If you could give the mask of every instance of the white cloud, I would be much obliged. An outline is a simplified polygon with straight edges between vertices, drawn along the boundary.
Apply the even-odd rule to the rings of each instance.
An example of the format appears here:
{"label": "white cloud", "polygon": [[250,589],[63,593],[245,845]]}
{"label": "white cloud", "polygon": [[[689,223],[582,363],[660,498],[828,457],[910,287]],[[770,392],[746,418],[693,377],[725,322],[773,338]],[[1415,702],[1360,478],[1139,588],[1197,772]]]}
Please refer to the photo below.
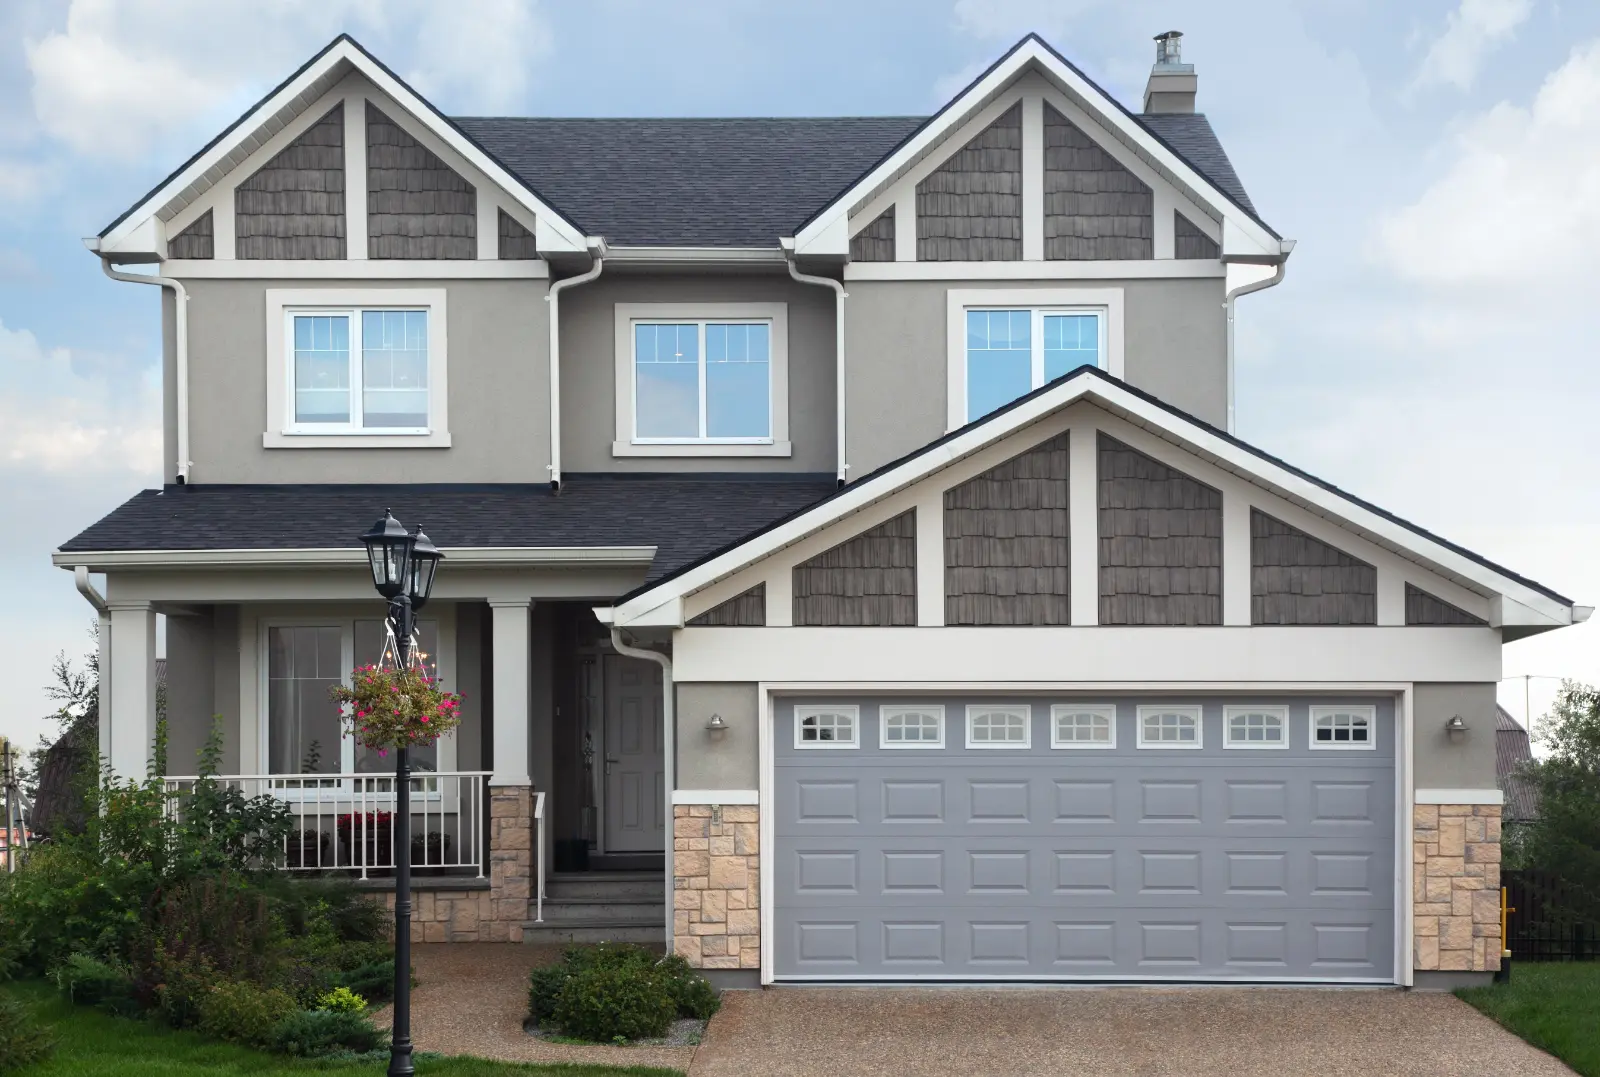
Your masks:
{"label": "white cloud", "polygon": [[1600,40],[1578,47],[1563,65],[1547,77],[1528,108],[1502,102],[1464,124],[1446,149],[1448,166],[1419,199],[1382,219],[1377,233],[1379,253],[1398,276],[1437,286],[1487,285],[1558,290],[1564,282],[1587,289],[1600,261],[1600,153]]}
{"label": "white cloud", "polygon": [[14,204],[30,202],[45,189],[50,170],[45,164],[35,161],[6,158],[0,158],[0,203]]}
{"label": "white cloud", "polygon": [[84,359],[75,364],[72,352],[65,348],[44,348],[31,331],[9,329],[0,322],[0,380],[8,389],[0,398],[0,475],[8,471],[44,472],[80,479],[96,475],[134,476],[152,480],[159,476],[161,456],[160,401],[154,377],[117,377],[107,373],[116,365]]}
{"label": "white cloud", "polygon": [[957,0],[952,9],[956,27],[962,34],[989,40],[1015,40],[1030,32],[1036,32],[1047,40],[1063,36],[1080,16],[1104,4],[1105,0]]}
{"label": "white cloud", "polygon": [[417,28],[420,61],[406,78],[429,99],[445,100],[455,112],[502,113],[513,108],[523,99],[536,65],[553,50],[554,38],[542,18],[536,0],[472,0],[466,3],[430,4]]}
{"label": "white cloud", "polygon": [[1412,82],[1412,90],[1441,85],[1449,85],[1461,90],[1470,88],[1488,54],[1497,46],[1508,40],[1531,13],[1534,0],[1461,0],[1460,6],[1449,15],[1444,31],[1431,45]]}

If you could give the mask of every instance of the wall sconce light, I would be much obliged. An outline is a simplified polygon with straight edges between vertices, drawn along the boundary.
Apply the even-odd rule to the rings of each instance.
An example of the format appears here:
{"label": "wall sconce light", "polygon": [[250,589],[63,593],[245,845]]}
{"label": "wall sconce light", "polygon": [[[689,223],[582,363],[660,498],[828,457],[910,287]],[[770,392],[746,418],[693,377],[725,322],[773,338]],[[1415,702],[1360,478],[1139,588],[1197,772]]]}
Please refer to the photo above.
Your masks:
{"label": "wall sconce light", "polygon": [[1459,715],[1454,715],[1444,724],[1448,735],[1452,742],[1458,742],[1466,736],[1469,727],[1463,718]]}
{"label": "wall sconce light", "polygon": [[724,719],[718,714],[713,714],[705,726],[709,736],[714,740],[718,740],[725,736],[728,730],[728,726]]}

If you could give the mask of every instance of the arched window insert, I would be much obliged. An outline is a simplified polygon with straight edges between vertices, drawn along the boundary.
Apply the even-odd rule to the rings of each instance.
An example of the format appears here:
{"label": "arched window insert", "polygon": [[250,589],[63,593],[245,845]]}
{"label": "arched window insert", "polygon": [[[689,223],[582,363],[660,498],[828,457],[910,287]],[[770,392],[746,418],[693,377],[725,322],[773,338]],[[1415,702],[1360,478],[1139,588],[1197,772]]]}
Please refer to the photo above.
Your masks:
{"label": "arched window insert", "polygon": [[1257,749],[1287,748],[1287,709],[1279,707],[1227,707],[1225,711],[1225,747],[1230,748]]}
{"label": "arched window insert", "polygon": [[1203,744],[1202,712],[1200,706],[1143,706],[1138,710],[1138,748],[1199,749]]}
{"label": "arched window insert", "polygon": [[1109,749],[1115,747],[1116,717],[1115,707],[1111,705],[1060,704],[1052,706],[1052,749]]}
{"label": "arched window insert", "polygon": [[880,708],[880,748],[890,749],[942,748],[944,743],[944,708],[940,706],[915,706],[885,705]]}
{"label": "arched window insert", "polygon": [[1376,748],[1375,723],[1375,707],[1322,706],[1310,708],[1310,745],[1313,749],[1332,750],[1362,750]]}
{"label": "arched window insert", "polygon": [[858,747],[859,708],[855,706],[796,706],[795,711],[795,748],[853,748]]}
{"label": "arched window insert", "polygon": [[991,705],[972,705],[967,708],[967,748],[972,749],[988,748],[1003,749],[1027,749],[1030,745],[1031,708],[1026,705],[1001,706]]}

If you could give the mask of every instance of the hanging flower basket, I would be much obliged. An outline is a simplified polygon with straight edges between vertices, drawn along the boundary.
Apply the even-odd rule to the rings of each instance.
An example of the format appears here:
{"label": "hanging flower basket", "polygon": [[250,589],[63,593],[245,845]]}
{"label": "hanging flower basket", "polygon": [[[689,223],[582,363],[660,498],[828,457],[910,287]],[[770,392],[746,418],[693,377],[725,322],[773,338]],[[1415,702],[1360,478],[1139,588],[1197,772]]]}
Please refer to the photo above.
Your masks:
{"label": "hanging flower basket", "polygon": [[343,719],[357,743],[386,755],[390,750],[430,744],[460,725],[460,695],[440,689],[436,680],[419,667],[400,669],[391,667],[363,666],[353,670],[351,686],[337,685],[330,690],[331,697],[344,708]]}

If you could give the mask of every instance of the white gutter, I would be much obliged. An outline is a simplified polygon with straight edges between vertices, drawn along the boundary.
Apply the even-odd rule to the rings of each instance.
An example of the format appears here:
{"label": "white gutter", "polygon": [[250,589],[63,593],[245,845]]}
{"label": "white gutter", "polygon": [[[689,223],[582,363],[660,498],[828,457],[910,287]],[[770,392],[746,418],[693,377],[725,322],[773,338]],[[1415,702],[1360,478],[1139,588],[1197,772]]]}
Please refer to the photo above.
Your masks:
{"label": "white gutter", "polygon": [[189,394],[187,328],[187,310],[188,294],[182,283],[176,279],[152,274],[135,274],[112,269],[110,256],[100,255],[103,272],[113,280],[172,288],[175,298],[175,358],[176,432],[177,448],[176,475],[178,484],[188,484],[192,462],[189,457]]}
{"label": "white gutter", "polygon": [[567,288],[590,282],[600,276],[604,265],[604,258],[597,255],[590,269],[581,274],[551,283],[545,298],[549,305],[549,324],[550,462],[548,466],[552,491],[559,491],[561,483],[560,352],[559,294]]}
{"label": "white gutter", "polygon": [[1227,293],[1224,302],[1225,312],[1227,400],[1226,409],[1226,431],[1232,435],[1235,431],[1236,397],[1235,355],[1235,302],[1238,297],[1274,287],[1284,279],[1287,260],[1295,245],[1294,240],[1281,240],[1280,245],[1280,254],[1274,263],[1274,271],[1271,277],[1241,286]]}
{"label": "white gutter", "polygon": [[[55,551],[51,556],[55,567],[91,570],[183,568],[286,568],[295,569],[365,565],[368,559],[360,548],[317,548],[180,550]],[[655,546],[618,546],[610,547],[445,547],[453,566],[480,567],[570,567],[650,565],[656,552]]]}
{"label": "white gutter", "polygon": [[623,642],[621,629],[613,625],[610,629],[610,637],[614,648],[621,655],[656,662],[663,670],[663,714],[664,732],[663,777],[665,801],[666,839],[664,843],[665,925],[666,951],[671,954],[674,948],[674,899],[675,877],[673,794],[675,783],[675,720],[673,666],[671,658],[658,651],[631,646]]}
{"label": "white gutter", "polygon": [[108,610],[106,600],[94,586],[89,577],[89,568],[85,565],[76,565],[74,569],[74,579],[77,589],[98,613],[105,614]]}
{"label": "white gutter", "polygon": [[831,288],[835,292],[836,308],[836,443],[837,484],[842,487],[848,480],[848,466],[846,454],[845,317],[845,301],[848,296],[842,283],[827,277],[804,274],[797,269],[791,252],[787,260],[788,271],[792,278],[800,283]]}

